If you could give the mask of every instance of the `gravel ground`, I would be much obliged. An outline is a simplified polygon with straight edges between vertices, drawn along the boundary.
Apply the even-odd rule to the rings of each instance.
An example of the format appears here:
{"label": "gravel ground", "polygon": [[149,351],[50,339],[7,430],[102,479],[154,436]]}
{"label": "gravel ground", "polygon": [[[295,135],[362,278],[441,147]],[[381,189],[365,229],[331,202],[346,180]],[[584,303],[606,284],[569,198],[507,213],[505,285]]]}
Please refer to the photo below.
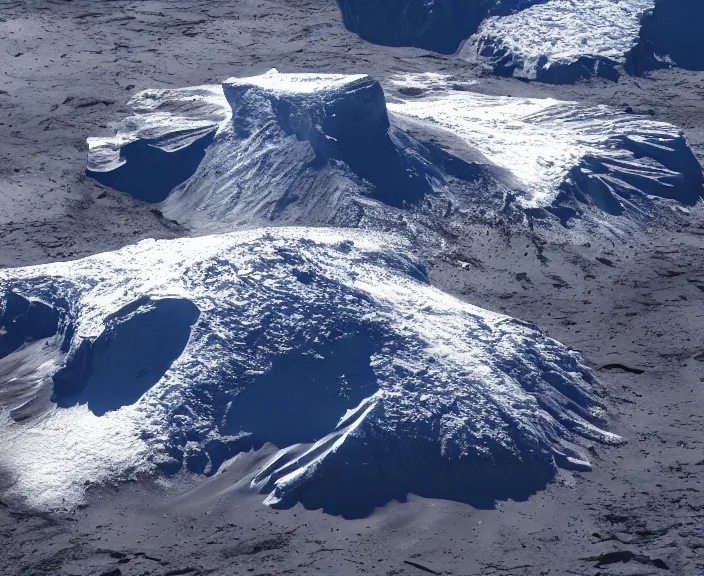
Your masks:
{"label": "gravel ground", "polygon": [[[87,507],[72,513],[40,513],[0,504],[0,574],[154,575],[201,574],[581,574],[704,574],[704,370],[704,210],[701,203],[685,215],[667,210],[634,230],[593,237],[578,225],[575,230],[470,222],[452,250],[429,261],[432,282],[470,302],[533,322],[553,337],[581,351],[600,376],[613,431],[629,440],[625,446],[595,449],[593,472],[566,474],[525,502],[501,502],[492,510],[478,510],[459,503],[409,496],[408,502],[390,504],[364,519],[351,521],[300,508],[276,512],[261,505],[261,498],[243,490],[241,481],[264,453],[250,455],[209,480],[181,477],[166,485],[149,480],[92,491]],[[27,0],[0,4],[0,267],[74,258],[115,248],[145,237],[172,237],[194,233],[162,218],[148,206],[105,188],[85,176],[86,137],[97,134],[123,113],[130,94],[147,87],[196,85],[277,68],[282,71],[369,72],[384,82],[392,73],[436,71],[479,80],[472,88],[487,94],[546,97],[603,103],[654,116],[682,127],[700,161],[704,158],[704,74],[665,69],[639,79],[624,77],[617,84],[600,80],[558,87],[493,78],[459,60],[414,49],[376,47],[345,31],[335,2],[289,0],[172,2],[165,1]]]}

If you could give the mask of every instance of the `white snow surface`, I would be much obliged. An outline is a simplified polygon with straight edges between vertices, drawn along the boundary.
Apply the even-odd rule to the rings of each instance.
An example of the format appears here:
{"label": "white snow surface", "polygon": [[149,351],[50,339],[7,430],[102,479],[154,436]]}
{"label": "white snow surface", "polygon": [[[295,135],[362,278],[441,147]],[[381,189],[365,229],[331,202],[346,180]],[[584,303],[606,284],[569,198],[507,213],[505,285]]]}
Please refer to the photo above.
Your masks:
{"label": "white snow surface", "polygon": [[186,147],[205,133],[217,129],[231,117],[231,110],[224,96],[221,85],[206,85],[188,88],[166,89],[148,89],[135,94],[128,103],[134,114],[112,124],[113,136],[91,137],[87,139],[89,151],[87,168],[91,171],[104,172],[114,170],[125,164],[125,160],[120,156],[120,150],[129,143],[139,140],[155,141],[154,145],[166,151],[174,151]]}
{"label": "white snow surface", "polygon": [[[518,201],[526,208],[547,206],[554,200],[572,170],[578,168],[586,174],[603,181],[610,188],[617,186],[633,189],[630,183],[621,180],[626,175],[638,174],[644,183],[650,181],[652,186],[643,185],[640,189],[646,192],[660,186],[673,188],[679,174],[653,157],[660,150],[677,150],[687,146],[678,127],[641,116],[627,114],[604,105],[593,106],[561,100],[492,96],[466,91],[441,91],[437,89],[437,79],[428,84],[421,75],[414,80],[414,86],[426,85],[430,90],[420,98],[397,98],[387,104],[389,111],[398,116],[421,120],[456,135],[469,146],[481,152],[489,161],[510,171],[524,187]],[[609,169],[605,175],[593,174],[582,162],[587,157],[596,158]],[[642,143],[644,154],[636,154],[623,143]],[[398,86],[408,86],[411,79],[406,74],[395,81]]]}
{"label": "white snow surface", "polygon": [[280,73],[274,68],[265,73],[257,76],[241,78],[231,77],[223,83],[233,86],[253,86],[279,95],[288,94],[312,94],[318,92],[333,92],[343,90],[359,81],[369,77],[364,74],[351,75],[345,74],[290,73]]}
{"label": "white snow surface", "polygon": [[[105,172],[124,166],[119,151],[125,144],[142,138],[167,151],[180,150],[194,143],[207,131],[215,131],[214,140],[190,178],[174,188],[159,207],[166,217],[208,230],[223,231],[223,225],[252,226],[273,223],[360,226],[371,212],[375,220],[390,210],[369,198],[397,197],[394,206],[400,206],[405,183],[398,186],[399,191],[387,195],[383,178],[373,186],[346,163],[344,154],[320,152],[325,142],[335,149],[343,130],[357,131],[363,147],[388,151],[394,145],[399,157],[416,164],[404,173],[418,175],[405,189],[420,183],[439,197],[449,194],[440,181],[423,175],[441,169],[422,157],[422,146],[405,139],[383,143],[388,124],[387,108],[397,119],[413,120],[460,138],[468,148],[478,151],[490,167],[497,166],[513,176],[506,181],[525,208],[546,207],[553,203],[568,179],[579,179],[586,190],[598,189],[616,205],[628,206],[633,196],[653,195],[694,203],[701,191],[696,172],[701,172],[677,127],[610,108],[557,100],[487,96],[457,87],[452,77],[439,74],[404,74],[390,80],[390,87],[400,92],[386,102],[378,83],[364,75],[281,74],[273,70],[261,76],[228,80],[225,85],[176,90],[145,91],[132,99],[135,114],[117,124],[115,137],[90,140],[89,169]],[[360,165],[378,158],[377,176],[386,160],[372,151]],[[325,124],[337,123],[335,136],[326,132]],[[149,169],[147,159],[140,169]]]}
{"label": "white snow surface", "polygon": [[[424,491],[423,477],[450,473],[433,481],[481,487],[484,476],[509,483],[552,474],[556,465],[589,468],[581,446],[587,441],[616,442],[620,439],[594,425],[602,411],[594,396],[592,377],[577,355],[525,323],[464,303],[429,286],[400,240],[368,232],[333,229],[275,228],[169,241],[147,240],[120,250],[75,261],[0,271],[0,294],[8,290],[49,302],[60,296],[69,302],[74,333],[64,365],[76,358],[83,341],[92,342],[117,322],[126,325],[163,298],[189,299],[201,312],[184,350],[152,387],[137,400],[98,416],[85,403],[52,410],[19,423],[0,410],[0,438],[4,466],[13,480],[9,493],[39,507],[70,507],[82,502],[86,481],[101,483],[152,470],[161,463],[182,464],[197,472],[214,473],[224,459],[272,441],[283,451],[257,474],[252,486],[267,493],[267,504],[304,500],[311,486],[326,494],[334,493],[341,474],[352,482],[338,490],[357,490],[360,499],[383,477],[363,475],[377,465],[392,469],[403,453],[411,457],[415,484],[390,487]],[[130,304],[130,314],[114,314]]]}
{"label": "white snow surface", "polygon": [[481,60],[482,51],[489,45],[494,54],[505,51],[520,65],[514,72],[514,76],[535,80],[539,68],[549,68],[557,64],[571,63],[583,56],[599,56],[622,64],[627,52],[637,43],[640,29],[640,19],[646,11],[654,7],[654,0],[549,0],[507,16],[495,16],[487,18],[461,51],[462,56],[470,60]]}

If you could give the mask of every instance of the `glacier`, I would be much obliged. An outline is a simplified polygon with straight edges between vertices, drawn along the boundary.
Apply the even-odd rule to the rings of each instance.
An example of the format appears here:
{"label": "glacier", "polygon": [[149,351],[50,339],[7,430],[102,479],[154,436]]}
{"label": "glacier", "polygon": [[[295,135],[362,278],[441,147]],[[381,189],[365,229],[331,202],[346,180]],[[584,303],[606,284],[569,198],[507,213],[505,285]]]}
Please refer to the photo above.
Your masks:
{"label": "glacier", "polygon": [[702,7],[698,0],[392,0],[381,2],[365,0],[337,0],[346,28],[370,42],[392,46],[411,46],[458,57],[487,68],[497,75],[556,84],[569,84],[595,76],[617,81],[622,71],[636,76],[658,68],[677,66],[692,70],[704,69],[698,25]]}
{"label": "glacier", "polygon": [[0,271],[4,331],[17,322],[14,344],[3,346],[0,364],[3,381],[0,438],[3,448],[4,498],[20,498],[37,507],[70,508],[83,501],[87,486],[155,474],[216,474],[224,462],[242,453],[273,445],[279,450],[251,476],[251,489],[262,493],[268,506],[289,506],[296,503],[347,516],[363,515],[387,501],[413,493],[490,506],[496,498],[525,498],[553,478],[559,468],[589,470],[587,447],[595,442],[618,444],[622,439],[606,431],[595,378],[577,355],[529,324],[464,303],[430,286],[422,265],[409,256],[407,240],[370,231],[290,227],[252,230],[177,240],[147,241],[81,260]]}
{"label": "glacier", "polygon": [[477,31],[462,48],[460,56],[474,63],[486,63],[499,75],[559,84],[572,83],[581,78],[600,76],[616,81],[619,73],[616,67],[625,63],[628,54],[638,43],[641,19],[654,7],[654,0],[549,0],[512,14],[490,17],[484,20]]}
{"label": "glacier", "polygon": [[678,127],[644,117],[625,113],[603,105],[587,105],[562,100],[489,96],[464,90],[456,91],[438,89],[439,80],[407,74],[392,81],[402,89],[410,84],[416,89],[412,98],[401,96],[388,105],[389,111],[400,117],[418,119],[455,135],[494,164],[512,173],[516,181],[519,200],[526,208],[564,207],[568,205],[577,210],[580,205],[591,204],[609,214],[637,213],[649,210],[642,202],[648,197],[674,199],[686,205],[694,205],[704,194],[702,169]]}
{"label": "glacier", "polygon": [[482,86],[441,74],[406,74],[392,77],[384,86],[366,74],[284,74],[274,70],[259,76],[229,79],[221,85],[142,91],[131,100],[132,114],[115,122],[114,135],[89,139],[88,175],[145,201],[202,237],[145,242],[77,261],[0,271],[0,376],[7,384],[0,392],[0,438],[9,455],[3,467],[3,497],[23,499],[36,507],[70,508],[83,502],[88,486],[147,476],[214,475],[240,454],[262,450],[271,458],[247,473],[247,486],[271,506],[302,505],[349,517],[364,516],[378,506],[411,493],[490,507],[498,499],[528,497],[564,470],[588,470],[591,443],[619,444],[623,440],[608,432],[595,378],[579,356],[530,325],[465,303],[430,286],[422,263],[409,254],[446,249],[445,222],[457,228],[483,210],[524,218],[543,210],[560,217],[631,220],[669,203],[692,205],[702,196],[703,170],[676,127],[605,107],[546,99],[487,96],[471,91]]}
{"label": "glacier", "polygon": [[693,206],[702,194],[702,170],[678,127],[609,108],[548,99],[496,97],[469,91],[480,86],[459,84],[450,76],[417,74],[394,77],[383,89],[379,82],[366,75],[281,74],[274,70],[258,77],[229,79],[222,85],[173,90],[148,91],[136,95],[131,103],[134,114],[115,123],[115,136],[89,139],[88,174],[144,200],[144,185],[157,178],[163,185],[152,199],[167,218],[199,230],[222,231],[228,227],[279,224],[329,225],[398,230],[397,220],[417,216],[432,218],[458,210],[502,205],[510,195],[526,210],[546,209],[577,216],[588,214],[633,215],[648,213],[660,197]]}
{"label": "glacier", "polygon": [[392,46],[409,46],[421,48],[444,54],[455,54],[466,39],[472,35],[486,18],[494,16],[505,16],[550,0],[387,0],[383,2],[377,2],[373,0],[337,0],[345,26],[365,40],[378,44]]}

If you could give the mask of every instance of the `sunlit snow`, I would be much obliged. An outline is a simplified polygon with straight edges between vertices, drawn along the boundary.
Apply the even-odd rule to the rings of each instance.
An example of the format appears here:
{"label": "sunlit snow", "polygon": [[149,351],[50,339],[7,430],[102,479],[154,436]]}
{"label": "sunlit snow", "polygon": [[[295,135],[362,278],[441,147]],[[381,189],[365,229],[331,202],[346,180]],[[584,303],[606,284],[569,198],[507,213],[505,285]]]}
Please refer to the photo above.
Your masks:
{"label": "sunlit snow", "polygon": [[[461,302],[427,285],[421,267],[406,255],[402,241],[359,231],[290,228],[252,231],[171,241],[144,241],[117,251],[79,260],[0,272],[0,291],[68,303],[67,324],[74,328],[67,355],[59,354],[55,338],[46,342],[71,378],[45,377],[44,386],[53,397],[49,408],[18,421],[3,412],[0,436],[6,455],[3,464],[15,483],[9,492],[39,506],[71,506],[80,502],[87,482],[103,482],[158,468],[172,473],[184,467],[195,472],[214,474],[225,459],[270,441],[285,451],[258,472],[252,486],[267,493],[268,504],[300,502],[338,512],[347,501],[373,506],[407,491],[471,501],[524,496],[551,478],[557,465],[588,469],[583,441],[615,442],[619,439],[597,427],[601,411],[594,395],[592,377],[576,355],[527,324]],[[142,350],[171,336],[172,329],[160,319],[159,309],[171,302],[167,318],[190,331],[190,338],[170,367],[157,367]],[[125,398],[122,389],[142,385],[141,396]],[[107,361],[122,375],[118,382],[103,367]],[[102,343],[112,342],[109,357],[101,355]],[[89,380],[96,373],[106,374],[99,383]]]}
{"label": "sunlit snow", "polygon": [[466,44],[461,53],[464,58],[476,61],[486,56],[490,62],[514,67],[513,76],[534,79],[542,72],[557,65],[568,65],[583,57],[600,57],[622,64],[628,51],[637,43],[642,15],[654,6],[654,0],[548,0],[547,2],[534,5],[510,15],[489,17],[481,24],[479,29]]}
{"label": "sunlit snow", "polygon": [[275,68],[266,73],[252,77],[238,78],[234,77],[226,80],[225,84],[233,86],[253,86],[279,94],[312,94],[316,92],[333,91],[338,91],[368,77],[363,74],[352,75],[342,74],[314,74],[308,73],[288,74],[279,73]]}
{"label": "sunlit snow", "polygon": [[[376,200],[395,207],[411,206],[430,196],[453,198],[442,163],[425,144],[429,137],[423,126],[459,137],[476,167],[483,164],[492,176],[484,184],[474,181],[473,187],[509,187],[524,208],[549,207],[566,188],[575,188],[582,204],[594,203],[600,209],[618,215],[649,194],[694,205],[702,190],[701,169],[677,127],[611,108],[550,99],[487,96],[469,91],[470,82],[459,89],[451,76],[439,74],[403,74],[389,80],[393,96],[387,103],[379,83],[364,75],[281,74],[273,70],[261,76],[228,80],[223,85],[177,90],[144,91],[133,98],[134,115],[116,123],[116,137],[90,140],[88,172],[104,183],[149,202],[159,202],[162,213],[176,221],[204,227],[220,224],[247,226],[268,223],[359,225]],[[488,197],[490,192],[478,190],[458,202]],[[383,206],[374,218],[390,212]],[[416,122],[412,127],[399,120]]]}
{"label": "sunlit snow", "polygon": [[[602,105],[596,106],[550,99],[489,96],[467,91],[437,90],[437,79],[427,80],[421,75],[412,80],[417,85],[432,89],[422,96],[389,102],[387,107],[391,113],[428,122],[458,136],[465,142],[485,155],[488,160],[510,171],[525,187],[520,201],[527,207],[547,206],[554,200],[573,169],[579,169],[596,180],[602,177],[583,162],[587,158],[595,158],[608,168],[602,176],[610,188],[625,187],[638,191],[628,180],[637,173],[642,193],[668,196],[667,188],[675,198],[682,180],[680,172],[691,154],[678,127],[641,116],[630,115]],[[701,178],[699,184],[693,182],[691,190],[682,189],[680,199],[695,198],[702,193]],[[406,75],[395,80],[396,85],[407,87],[412,78]],[[692,170],[701,173],[695,159],[691,158]],[[673,161],[679,155],[683,161]]]}
{"label": "sunlit snow", "polygon": [[128,106],[134,111],[134,115],[118,121],[113,126],[116,135],[108,137],[92,137],[87,139],[89,151],[87,169],[94,172],[106,172],[121,167],[126,160],[119,155],[123,147],[138,140],[149,140],[160,141],[159,146],[166,150],[179,149],[191,143],[193,139],[205,131],[214,130],[230,117],[231,111],[219,85],[173,89],[150,89],[139,92],[129,101]]}

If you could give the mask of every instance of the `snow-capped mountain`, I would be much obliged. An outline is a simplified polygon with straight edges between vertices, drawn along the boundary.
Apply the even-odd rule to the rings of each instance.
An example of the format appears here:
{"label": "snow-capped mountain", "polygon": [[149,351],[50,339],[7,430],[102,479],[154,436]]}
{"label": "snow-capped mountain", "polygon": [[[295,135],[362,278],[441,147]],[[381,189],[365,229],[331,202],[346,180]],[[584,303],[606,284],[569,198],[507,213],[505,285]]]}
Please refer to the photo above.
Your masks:
{"label": "snow-capped mountain", "polygon": [[229,80],[222,85],[182,90],[150,91],[137,95],[132,104],[136,115],[117,124],[115,138],[89,139],[88,173],[105,183],[144,199],[162,201],[160,208],[169,219],[205,226],[214,223],[252,225],[273,222],[316,224],[356,225],[376,204],[371,198],[396,207],[415,202],[431,191],[425,172],[431,165],[416,153],[409,139],[390,128],[382,86],[368,76],[320,75],[311,74],[289,75],[272,72],[258,77]]}
{"label": "snow-capped mountain", "polygon": [[1,369],[7,377],[2,400],[13,409],[3,413],[0,434],[5,449],[3,466],[14,482],[6,496],[21,497],[38,506],[71,506],[80,502],[86,485],[159,470],[171,474],[183,469],[214,475],[225,460],[270,442],[281,450],[255,474],[251,487],[265,493],[268,504],[288,505],[298,501],[336,513],[355,514],[409,492],[486,504],[495,498],[524,497],[553,477],[557,467],[588,469],[583,443],[620,441],[595,425],[602,418],[590,373],[577,356],[530,325],[463,303],[431,287],[400,241],[372,233],[326,229],[277,228],[171,241],[150,241],[81,260],[0,272],[4,311]]}
{"label": "snow-capped mountain", "polygon": [[[677,128],[605,107],[550,100],[480,96],[440,74],[395,76],[388,84],[389,104],[380,83],[365,75],[280,74],[274,70],[264,75],[187,89],[143,91],[131,101],[135,114],[116,123],[116,136],[89,140],[88,173],[102,181],[155,204],[168,217],[201,230],[259,226],[268,223],[359,227],[367,231],[302,228],[264,229],[173,241],[150,241],[79,261],[6,271],[0,274],[0,292],[5,295],[0,368],[10,385],[3,393],[2,441],[11,448],[6,466],[14,482],[9,494],[44,506],[80,503],[85,484],[158,471],[215,474],[225,460],[271,443],[280,451],[251,475],[251,487],[266,494],[267,504],[287,506],[296,502],[344,515],[366,514],[375,506],[411,492],[485,504],[496,498],[523,498],[552,478],[557,467],[589,468],[582,446],[588,441],[619,442],[597,426],[601,417],[591,375],[575,354],[524,323],[465,304],[430,287],[420,264],[404,252],[410,245],[444,244],[437,223],[461,218],[473,207],[503,211],[515,203],[521,212],[546,209],[573,216],[595,210],[601,219],[655,208],[657,198],[693,205],[702,193],[702,171]],[[396,230],[397,236],[383,236],[373,230]]]}
{"label": "snow-capped mountain", "polygon": [[396,222],[410,213],[436,218],[477,206],[500,210],[509,195],[524,209],[567,209],[574,216],[592,208],[616,215],[650,210],[654,196],[692,205],[702,194],[702,170],[679,130],[674,126],[608,108],[554,100],[486,96],[465,90],[455,90],[453,79],[440,75],[400,76],[390,82],[388,107],[381,85],[368,76],[282,74],[272,71],[262,76],[229,80],[222,86],[141,92],[131,101],[135,115],[117,123],[115,138],[89,139],[88,173],[103,182],[140,198],[160,202],[160,209],[168,218],[200,228],[222,225],[252,226],[271,223],[396,228]]}
{"label": "snow-capped mountain", "polygon": [[415,152],[409,138],[402,142],[391,129],[382,88],[378,82],[365,75],[280,74],[272,71],[259,77],[227,80],[223,85],[224,94],[231,111],[231,120],[223,123],[203,162],[190,180],[176,190],[163,204],[162,210],[168,217],[182,222],[194,219],[242,224],[264,221],[287,221],[297,223],[326,223],[345,224],[358,222],[359,204],[369,197],[393,207],[416,203],[432,190],[426,176],[428,164]]}

